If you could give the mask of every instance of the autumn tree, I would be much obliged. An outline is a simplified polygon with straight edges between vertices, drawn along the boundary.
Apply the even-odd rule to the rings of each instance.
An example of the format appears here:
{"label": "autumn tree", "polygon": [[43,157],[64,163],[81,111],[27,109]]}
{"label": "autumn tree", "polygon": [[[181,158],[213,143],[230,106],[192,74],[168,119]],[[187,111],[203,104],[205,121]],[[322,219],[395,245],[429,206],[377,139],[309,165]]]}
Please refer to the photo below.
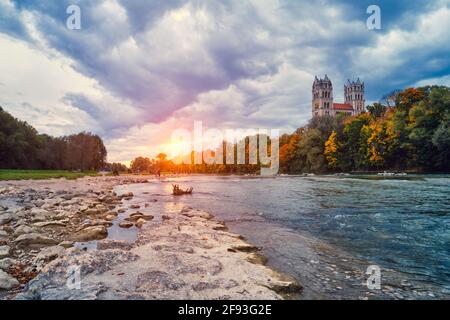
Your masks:
{"label": "autumn tree", "polygon": [[338,144],[336,131],[333,131],[326,142],[325,143],[325,147],[324,154],[326,158],[329,168],[334,169],[336,169],[338,164]]}
{"label": "autumn tree", "polygon": [[152,164],[149,158],[145,157],[136,157],[131,163],[130,168],[133,173],[143,173],[147,172],[147,174],[150,170],[151,164]]}

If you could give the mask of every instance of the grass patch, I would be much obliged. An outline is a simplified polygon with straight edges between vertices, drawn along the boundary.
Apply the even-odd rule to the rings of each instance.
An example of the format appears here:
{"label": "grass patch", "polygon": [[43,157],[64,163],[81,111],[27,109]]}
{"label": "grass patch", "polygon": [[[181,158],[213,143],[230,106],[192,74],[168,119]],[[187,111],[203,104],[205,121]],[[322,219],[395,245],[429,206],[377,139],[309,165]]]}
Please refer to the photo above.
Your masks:
{"label": "grass patch", "polygon": [[80,178],[86,176],[98,176],[97,172],[90,171],[86,172],[75,172],[63,170],[0,170],[0,180],[31,180],[47,179],[58,178],[75,179]]}

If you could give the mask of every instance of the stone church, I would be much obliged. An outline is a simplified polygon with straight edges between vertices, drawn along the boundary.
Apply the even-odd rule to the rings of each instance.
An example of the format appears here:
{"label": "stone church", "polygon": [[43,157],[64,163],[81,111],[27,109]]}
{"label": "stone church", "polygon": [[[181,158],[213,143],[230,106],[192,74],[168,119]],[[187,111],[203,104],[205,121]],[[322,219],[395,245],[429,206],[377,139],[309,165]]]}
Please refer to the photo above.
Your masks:
{"label": "stone church", "polygon": [[333,87],[331,81],[326,74],[324,79],[319,79],[316,75],[312,88],[312,113],[313,117],[327,115],[335,116],[339,114],[357,115],[365,111],[365,91],[364,82],[361,82],[359,78],[355,81],[350,82],[350,79],[344,87],[345,103],[333,103]]}

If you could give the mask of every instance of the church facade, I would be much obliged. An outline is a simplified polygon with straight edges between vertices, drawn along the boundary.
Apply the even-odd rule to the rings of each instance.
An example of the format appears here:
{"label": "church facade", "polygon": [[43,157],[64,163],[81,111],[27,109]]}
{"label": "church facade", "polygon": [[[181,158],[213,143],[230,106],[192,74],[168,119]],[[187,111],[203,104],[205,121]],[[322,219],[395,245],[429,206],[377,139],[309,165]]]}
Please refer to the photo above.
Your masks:
{"label": "church facade", "polygon": [[326,115],[335,116],[339,114],[353,115],[357,115],[365,111],[365,87],[364,82],[361,82],[359,78],[355,81],[348,80],[344,87],[344,95],[345,99],[344,103],[334,103],[333,96],[333,86],[331,81],[326,74],[324,79],[320,79],[316,75],[312,88],[312,116],[322,116]]}

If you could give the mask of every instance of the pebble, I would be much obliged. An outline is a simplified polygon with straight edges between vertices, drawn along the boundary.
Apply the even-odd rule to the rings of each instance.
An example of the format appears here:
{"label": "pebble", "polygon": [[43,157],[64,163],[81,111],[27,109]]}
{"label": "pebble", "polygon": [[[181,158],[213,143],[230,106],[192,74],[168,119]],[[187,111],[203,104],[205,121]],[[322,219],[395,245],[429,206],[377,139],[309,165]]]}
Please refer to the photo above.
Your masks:
{"label": "pebble", "polygon": [[119,227],[124,228],[131,228],[133,225],[133,223],[126,221],[121,222],[119,223]]}

